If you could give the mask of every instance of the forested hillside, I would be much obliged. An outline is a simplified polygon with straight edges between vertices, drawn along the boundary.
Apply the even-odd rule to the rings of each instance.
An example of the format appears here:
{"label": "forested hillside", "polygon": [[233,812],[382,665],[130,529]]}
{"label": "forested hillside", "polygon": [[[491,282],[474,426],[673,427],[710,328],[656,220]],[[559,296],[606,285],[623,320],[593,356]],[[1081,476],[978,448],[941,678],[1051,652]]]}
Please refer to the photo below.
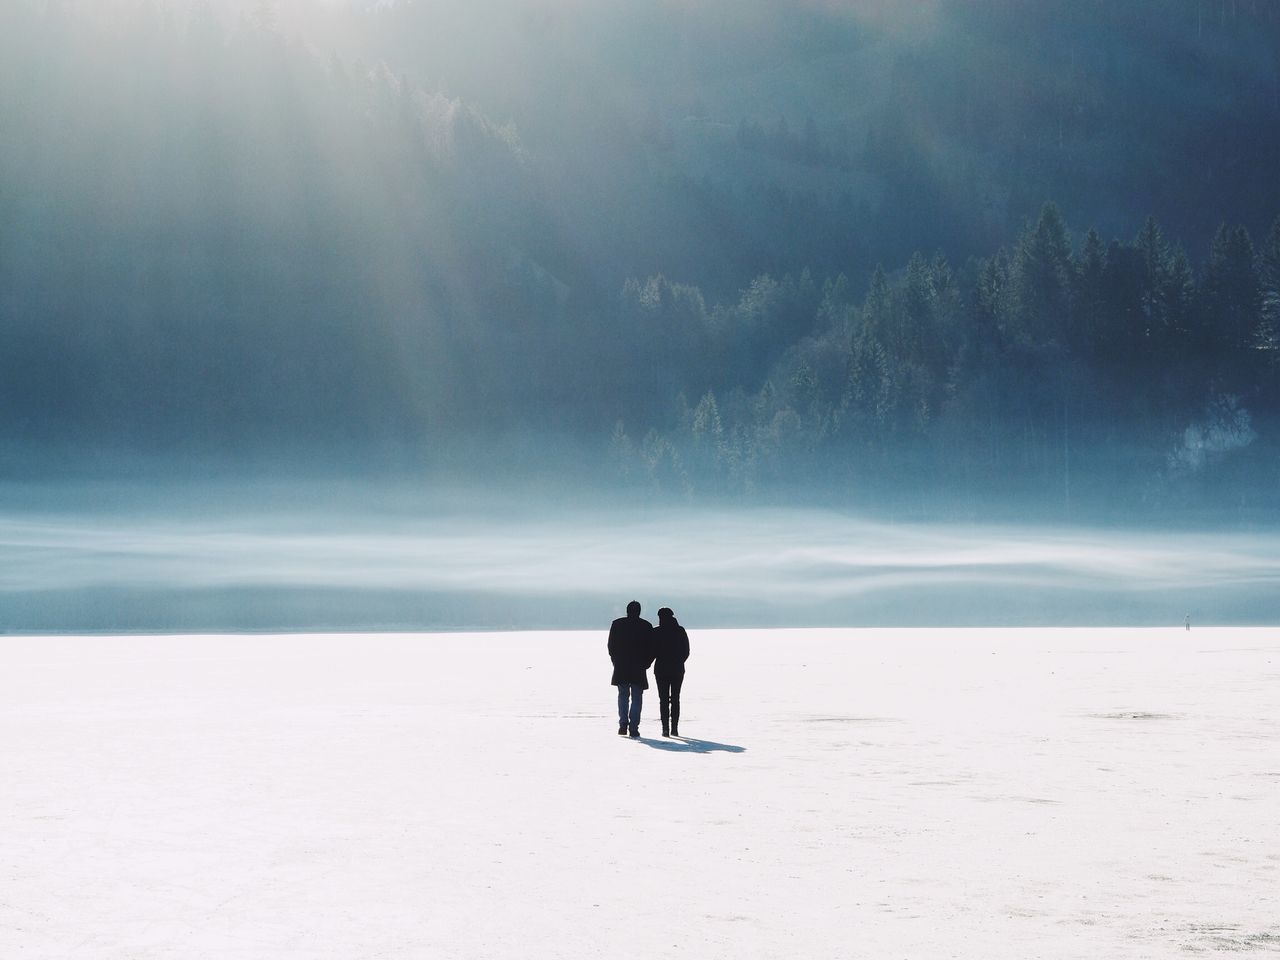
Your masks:
{"label": "forested hillside", "polygon": [[893,280],[877,269],[864,296],[855,295],[845,278],[758,277],[733,304],[707,309],[697,289],[671,284],[661,277],[626,285],[622,298],[638,343],[655,334],[672,348],[648,379],[675,401],[642,438],[622,420],[613,437],[614,468],[638,483],[684,490],[740,491],[797,480],[813,491],[832,481],[880,498],[899,497],[905,485],[936,497],[942,489],[958,500],[995,492],[1053,500],[1064,509],[1109,500],[1123,509],[1196,502],[1213,487],[1238,507],[1272,503],[1280,364],[1280,219],[1256,251],[1245,227],[1220,227],[1199,270],[1151,219],[1132,240],[1105,242],[1090,229],[1075,252],[1058,208],[1050,203],[1014,244],[956,270],[943,257],[915,254]]}
{"label": "forested hillside", "polygon": [[1251,516],[1274,505],[1280,473],[1276,376],[1280,289],[1280,12],[1249,0],[1034,3],[952,0],[915,4],[494,2],[482,13],[456,2],[290,11],[261,3],[240,14],[186,3],[105,12],[92,3],[17,1],[0,10],[0,427],[6,472],[43,469],[42,452],[83,449],[305,469],[327,460],[402,471],[466,464],[462,450],[555,464],[573,450],[576,477],[655,498],[810,496],[849,502],[903,503],[944,490],[961,511],[996,498],[1031,499],[1057,509],[1215,507]]}

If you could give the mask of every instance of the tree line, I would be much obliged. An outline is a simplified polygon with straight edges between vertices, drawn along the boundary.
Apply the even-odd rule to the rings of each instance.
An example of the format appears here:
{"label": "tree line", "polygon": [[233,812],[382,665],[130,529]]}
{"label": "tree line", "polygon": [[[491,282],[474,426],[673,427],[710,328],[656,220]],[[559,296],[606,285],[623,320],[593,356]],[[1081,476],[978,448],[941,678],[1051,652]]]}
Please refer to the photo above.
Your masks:
{"label": "tree line", "polygon": [[794,481],[881,496],[904,484],[976,492],[1016,491],[1067,504],[1129,491],[1128,502],[1174,502],[1188,490],[1231,473],[1230,461],[1263,455],[1272,466],[1257,476],[1264,489],[1232,494],[1265,498],[1273,484],[1280,345],[1280,219],[1256,248],[1245,227],[1221,226],[1198,267],[1150,218],[1133,239],[1105,241],[1092,229],[1074,246],[1059,208],[1049,202],[1014,244],[955,269],[944,257],[918,253],[891,276],[878,266],[860,299],[844,277],[757,277],[734,303],[707,308],[697,289],[658,277],[624,285],[620,308],[631,352],[650,339],[664,345],[643,382],[656,393],[634,398],[640,415],[618,419],[610,437],[611,464],[620,482],[685,496],[751,492]]}

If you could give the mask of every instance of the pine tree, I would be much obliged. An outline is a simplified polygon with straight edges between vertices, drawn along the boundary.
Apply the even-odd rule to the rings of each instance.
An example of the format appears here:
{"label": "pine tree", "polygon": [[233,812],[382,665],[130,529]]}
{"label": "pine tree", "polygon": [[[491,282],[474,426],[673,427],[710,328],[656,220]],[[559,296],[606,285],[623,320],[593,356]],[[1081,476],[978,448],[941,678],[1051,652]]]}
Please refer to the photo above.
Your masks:
{"label": "pine tree", "polygon": [[696,444],[709,446],[714,450],[723,442],[724,434],[723,424],[713,390],[708,390],[692,413],[691,432]]}
{"label": "pine tree", "polygon": [[1141,266],[1139,298],[1144,322],[1143,339],[1149,342],[1162,341],[1167,324],[1165,297],[1171,268],[1169,248],[1154,218],[1149,217],[1134,242]]}
{"label": "pine tree", "polygon": [[885,271],[881,265],[877,264],[871,277],[868,290],[862,309],[862,333],[879,342],[883,342],[890,332],[891,293]]}
{"label": "pine tree", "polygon": [[1102,297],[1103,310],[1102,323],[1098,332],[1096,358],[1121,387],[1134,386],[1133,370],[1145,359],[1147,319],[1143,310],[1142,293],[1146,268],[1139,252],[1132,246],[1112,240],[1107,249],[1103,274]]}
{"label": "pine tree", "polygon": [[1044,205],[1036,225],[1022,236],[1015,261],[1018,305],[1017,317],[1022,335],[1029,344],[1040,344],[1052,341],[1061,342],[1066,332],[1069,311],[1072,274],[1071,245],[1066,226],[1056,205],[1049,201]]}
{"label": "pine tree", "polygon": [[1006,255],[1002,251],[983,262],[978,276],[972,303],[971,337],[981,350],[997,348],[1002,340],[1006,319],[1010,282],[1010,268]]}
{"label": "pine tree", "polygon": [[699,484],[701,488],[717,492],[723,488],[722,482],[727,471],[726,433],[714,392],[709,389],[689,414],[686,420],[688,435],[686,464],[688,471]]}
{"label": "pine tree", "polygon": [[936,297],[931,270],[921,254],[916,252],[909,261],[903,293],[903,309],[894,344],[895,351],[901,358],[915,360],[922,358],[928,344],[934,337],[933,323]]}
{"label": "pine tree", "polygon": [[1247,230],[1242,225],[1231,230],[1222,224],[1211,246],[1202,289],[1216,335],[1231,349],[1242,349],[1253,345],[1261,310],[1261,291],[1254,260],[1254,250]]}
{"label": "pine tree", "polygon": [[1258,258],[1258,275],[1260,290],[1260,343],[1270,355],[1280,350],[1280,216],[1272,225],[1262,245]]}
{"label": "pine tree", "polygon": [[1164,299],[1167,329],[1171,348],[1176,354],[1186,350],[1192,325],[1196,288],[1195,277],[1186,253],[1180,245],[1173,248],[1169,261],[1169,267],[1165,280]]}
{"label": "pine tree", "polygon": [[1096,354],[1102,339],[1105,320],[1104,289],[1104,278],[1106,270],[1106,248],[1095,228],[1091,228],[1087,233],[1075,266],[1075,287],[1073,297],[1072,323],[1067,342],[1076,350],[1082,352],[1087,356]]}

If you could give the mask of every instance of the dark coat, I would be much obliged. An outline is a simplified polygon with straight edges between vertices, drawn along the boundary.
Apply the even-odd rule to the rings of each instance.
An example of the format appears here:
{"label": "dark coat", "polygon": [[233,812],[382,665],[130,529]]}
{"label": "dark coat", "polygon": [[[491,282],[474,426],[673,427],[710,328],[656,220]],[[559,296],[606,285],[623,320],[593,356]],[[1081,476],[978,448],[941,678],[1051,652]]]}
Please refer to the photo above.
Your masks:
{"label": "dark coat", "polygon": [[688,636],[684,628],[673,619],[660,622],[653,632],[655,651],[654,674],[656,678],[669,678],[682,677],[685,672],[684,662],[688,659],[690,651]]}
{"label": "dark coat", "polygon": [[608,642],[608,651],[614,667],[611,683],[615,686],[624,685],[639,685],[644,689],[648,689],[647,670],[654,658],[652,637],[653,629],[649,621],[639,618],[623,617],[612,621]]}

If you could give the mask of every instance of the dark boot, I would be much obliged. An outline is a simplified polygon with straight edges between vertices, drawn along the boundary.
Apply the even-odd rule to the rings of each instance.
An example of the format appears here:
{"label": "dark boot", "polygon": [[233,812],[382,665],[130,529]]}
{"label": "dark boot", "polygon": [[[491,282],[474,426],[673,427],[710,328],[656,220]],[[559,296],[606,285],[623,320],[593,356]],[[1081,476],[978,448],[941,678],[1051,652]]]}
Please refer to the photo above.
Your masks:
{"label": "dark boot", "polygon": [[624,723],[620,723],[618,730],[618,735],[625,736],[627,733],[627,725]]}
{"label": "dark boot", "polygon": [[663,721],[662,726],[662,737],[670,737],[671,733],[670,728],[668,722]]}
{"label": "dark boot", "polygon": [[670,735],[674,737],[679,737],[678,728],[678,719],[672,719],[670,726]]}

